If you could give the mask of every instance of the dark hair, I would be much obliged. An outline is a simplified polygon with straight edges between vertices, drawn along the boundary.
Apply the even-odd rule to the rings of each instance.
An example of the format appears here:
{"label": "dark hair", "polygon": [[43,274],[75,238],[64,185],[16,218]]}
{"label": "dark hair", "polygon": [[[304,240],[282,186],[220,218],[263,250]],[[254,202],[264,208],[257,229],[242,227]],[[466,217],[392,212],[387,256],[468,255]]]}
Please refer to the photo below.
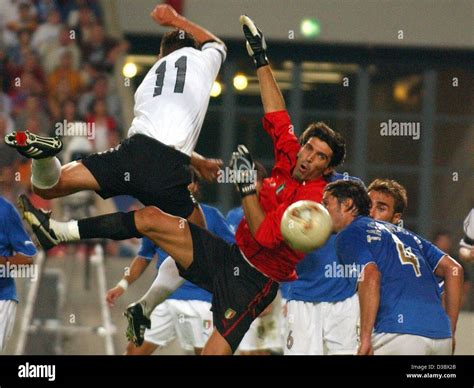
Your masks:
{"label": "dark hair", "polygon": [[372,182],[371,182],[368,188],[367,192],[374,191],[381,192],[391,196],[395,200],[394,211],[397,213],[403,213],[406,209],[408,204],[407,193],[406,189],[401,184],[394,180],[388,179],[376,179]]}
{"label": "dark hair", "polygon": [[185,31],[176,29],[167,33],[162,37],[161,44],[160,48],[162,57],[163,57],[179,49],[186,47],[198,48],[199,44],[193,36]]}
{"label": "dark hair", "polygon": [[261,182],[264,179],[268,177],[268,173],[264,165],[261,163],[257,161],[255,161],[255,168],[257,172],[257,181]]}
{"label": "dark hair", "polygon": [[307,128],[301,135],[299,139],[302,146],[304,146],[312,137],[316,137],[322,141],[326,142],[329,146],[333,152],[330,162],[328,167],[336,167],[343,163],[345,157],[346,151],[346,147],[344,138],[338,133],[331,129],[328,125],[323,122],[315,122],[310,124]]}
{"label": "dark hair", "polygon": [[360,182],[351,180],[338,180],[329,184],[325,188],[325,192],[328,192],[338,200],[338,203],[342,203],[345,199],[352,199],[353,203],[349,210],[356,210],[356,215],[368,216],[371,208],[371,200],[364,186]]}

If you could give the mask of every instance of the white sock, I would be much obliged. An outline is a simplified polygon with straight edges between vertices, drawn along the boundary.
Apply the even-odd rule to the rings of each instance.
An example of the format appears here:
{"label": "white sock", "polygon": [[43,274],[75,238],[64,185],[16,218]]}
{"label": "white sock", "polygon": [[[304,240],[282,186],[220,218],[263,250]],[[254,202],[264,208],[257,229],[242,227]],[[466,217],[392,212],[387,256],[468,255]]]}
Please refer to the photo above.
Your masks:
{"label": "white sock", "polygon": [[34,186],[40,189],[49,189],[55,186],[58,182],[60,178],[61,168],[61,163],[57,157],[50,157],[42,159],[32,159],[32,172],[31,181]]}
{"label": "white sock", "polygon": [[144,309],[144,313],[148,318],[156,306],[166,300],[169,295],[170,295],[185,282],[185,279],[181,277],[174,261],[172,257],[168,256],[163,262],[159,268],[157,276],[149,289],[143,297],[139,301],[142,305]]}
{"label": "white sock", "polygon": [[59,241],[64,242],[76,241],[80,240],[80,237],[78,225],[78,221],[74,220],[69,221],[65,222],[60,222],[50,218],[49,226],[54,232],[56,236]]}

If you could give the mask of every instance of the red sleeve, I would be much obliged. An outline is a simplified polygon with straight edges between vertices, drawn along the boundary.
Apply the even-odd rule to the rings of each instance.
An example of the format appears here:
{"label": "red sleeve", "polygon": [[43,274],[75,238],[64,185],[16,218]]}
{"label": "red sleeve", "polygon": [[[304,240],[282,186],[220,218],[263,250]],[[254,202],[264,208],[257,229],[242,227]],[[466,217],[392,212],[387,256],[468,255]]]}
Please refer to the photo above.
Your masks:
{"label": "red sleeve", "polygon": [[275,248],[283,242],[283,237],[281,234],[281,220],[286,209],[290,204],[284,203],[277,207],[277,209],[267,213],[259,228],[257,230],[254,236],[255,240],[262,246],[271,249]]}
{"label": "red sleeve", "polygon": [[263,120],[263,126],[265,130],[271,137],[274,143],[275,163],[274,168],[279,168],[288,172],[290,172],[296,163],[296,156],[300,148],[298,140],[294,134],[293,126],[287,111],[278,111],[265,114]]}

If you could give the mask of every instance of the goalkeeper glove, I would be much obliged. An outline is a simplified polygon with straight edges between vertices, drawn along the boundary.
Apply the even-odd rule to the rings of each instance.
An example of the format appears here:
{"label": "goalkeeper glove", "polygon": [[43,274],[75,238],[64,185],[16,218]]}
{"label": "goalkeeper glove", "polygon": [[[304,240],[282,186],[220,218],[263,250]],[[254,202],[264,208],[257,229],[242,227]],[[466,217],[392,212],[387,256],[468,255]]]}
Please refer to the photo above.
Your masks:
{"label": "goalkeeper glove", "polygon": [[233,170],[235,178],[235,183],[239,191],[242,199],[243,198],[248,195],[256,194],[256,172],[255,165],[251,156],[247,148],[243,145],[239,145],[236,152],[233,153],[230,163],[230,168]]}
{"label": "goalkeeper glove", "polygon": [[266,55],[266,51],[267,47],[263,33],[258,29],[254,23],[249,17],[245,15],[240,15],[240,21],[243,27],[243,31],[246,39],[246,45],[249,55],[253,58],[256,68],[263,66],[268,65],[268,59]]}

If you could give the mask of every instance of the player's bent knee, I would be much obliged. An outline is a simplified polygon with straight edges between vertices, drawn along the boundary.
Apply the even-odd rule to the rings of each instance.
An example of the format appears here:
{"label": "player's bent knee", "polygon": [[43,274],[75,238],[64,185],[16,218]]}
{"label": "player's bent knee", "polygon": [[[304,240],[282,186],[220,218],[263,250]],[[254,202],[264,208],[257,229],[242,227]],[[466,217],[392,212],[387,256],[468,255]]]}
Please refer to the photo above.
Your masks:
{"label": "player's bent knee", "polygon": [[141,233],[145,235],[151,232],[158,231],[159,226],[162,222],[162,218],[166,214],[158,208],[153,206],[148,206],[136,212],[135,218],[137,230]]}

